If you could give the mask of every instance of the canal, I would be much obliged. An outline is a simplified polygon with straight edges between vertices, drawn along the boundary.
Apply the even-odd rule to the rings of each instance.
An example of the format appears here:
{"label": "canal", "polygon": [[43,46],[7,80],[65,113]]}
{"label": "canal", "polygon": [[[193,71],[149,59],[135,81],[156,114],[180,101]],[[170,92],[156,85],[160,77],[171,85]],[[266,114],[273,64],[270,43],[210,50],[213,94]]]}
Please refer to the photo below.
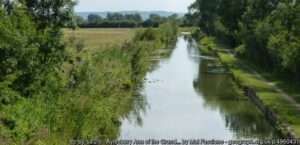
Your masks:
{"label": "canal", "polygon": [[220,139],[224,140],[235,139],[251,139],[274,138],[276,134],[274,130],[264,117],[262,113],[248,99],[237,92],[229,75],[225,73],[210,73],[209,68],[218,61],[209,57],[203,57],[198,48],[193,41],[189,41],[183,37],[179,37],[176,45],[169,57],[159,59],[155,67],[147,74],[146,79],[140,93],[143,96],[138,98],[136,102],[141,109],[135,109],[126,117],[122,121],[120,139],[214,139]]}

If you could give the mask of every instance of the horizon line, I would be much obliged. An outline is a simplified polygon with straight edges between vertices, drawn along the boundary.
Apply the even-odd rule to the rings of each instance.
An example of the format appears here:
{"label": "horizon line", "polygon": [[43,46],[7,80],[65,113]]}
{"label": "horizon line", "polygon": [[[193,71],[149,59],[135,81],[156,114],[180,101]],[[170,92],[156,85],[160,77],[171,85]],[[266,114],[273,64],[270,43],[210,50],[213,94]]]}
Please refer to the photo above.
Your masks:
{"label": "horizon line", "polygon": [[82,10],[78,11],[74,10],[74,12],[90,12],[88,13],[97,12],[127,12],[125,11],[130,12],[130,11],[143,12],[164,12],[179,13],[188,13],[186,12],[175,11],[163,10],[111,10],[97,11],[93,11],[89,10],[85,11],[80,11]]}

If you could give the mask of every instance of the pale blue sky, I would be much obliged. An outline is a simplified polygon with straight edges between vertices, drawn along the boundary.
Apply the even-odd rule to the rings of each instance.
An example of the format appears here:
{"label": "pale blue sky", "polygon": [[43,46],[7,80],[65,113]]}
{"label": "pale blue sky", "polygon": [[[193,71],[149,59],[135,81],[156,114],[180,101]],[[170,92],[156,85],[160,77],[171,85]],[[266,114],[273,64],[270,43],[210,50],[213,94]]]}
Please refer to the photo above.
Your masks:
{"label": "pale blue sky", "polygon": [[190,4],[194,2],[196,0],[78,0],[78,5],[75,7],[75,11],[80,12],[87,11],[112,11],[133,10],[138,10],[142,11],[159,10],[167,11],[180,12],[187,12],[187,8]]}

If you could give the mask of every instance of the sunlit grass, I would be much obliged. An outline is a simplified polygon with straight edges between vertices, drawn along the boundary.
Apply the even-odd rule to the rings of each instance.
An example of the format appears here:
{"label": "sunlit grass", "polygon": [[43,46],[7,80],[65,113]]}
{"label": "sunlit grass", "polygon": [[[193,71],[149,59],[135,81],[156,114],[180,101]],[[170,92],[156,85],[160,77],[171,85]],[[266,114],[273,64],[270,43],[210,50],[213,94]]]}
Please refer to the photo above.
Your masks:
{"label": "sunlit grass", "polygon": [[90,49],[107,48],[107,46],[116,45],[117,45],[121,46],[124,42],[129,41],[133,38],[134,34],[137,29],[133,29],[113,28],[84,28],[80,29],[73,30],[69,29],[64,29],[64,38],[67,43],[71,40],[69,39],[73,37],[78,41],[83,41],[84,44],[86,48]]}
{"label": "sunlit grass", "polygon": [[179,30],[179,32],[194,32],[196,28],[197,30],[197,27],[196,27],[181,27],[177,30]]}
{"label": "sunlit grass", "polygon": [[273,110],[278,116],[280,120],[280,122],[285,122],[289,124],[292,128],[292,130],[297,134],[295,135],[300,136],[300,113],[299,111],[294,104],[285,99],[282,94],[277,91],[263,79],[258,77],[250,70],[246,69],[245,66],[243,67],[242,61],[238,59],[234,56],[230,54],[222,52],[218,52],[219,57],[223,63],[227,65],[229,67],[233,74],[235,78],[241,85],[249,87],[255,90],[258,96],[263,102],[266,106]]}

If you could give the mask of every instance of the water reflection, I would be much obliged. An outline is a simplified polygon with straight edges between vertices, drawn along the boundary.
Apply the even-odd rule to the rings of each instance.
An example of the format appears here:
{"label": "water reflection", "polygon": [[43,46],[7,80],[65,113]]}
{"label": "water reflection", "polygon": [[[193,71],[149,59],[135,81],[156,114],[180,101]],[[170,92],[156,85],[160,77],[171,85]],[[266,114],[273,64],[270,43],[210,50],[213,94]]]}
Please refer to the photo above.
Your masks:
{"label": "water reflection", "polygon": [[207,73],[208,65],[216,61],[202,59],[201,54],[193,41],[180,37],[174,50],[168,59],[161,59],[157,64],[152,71],[148,73],[146,79],[143,90],[141,90],[141,94],[135,102],[134,108],[128,116],[122,120],[121,130],[119,139],[150,139],[175,138],[179,139],[184,138],[229,139],[252,138],[270,138],[275,136],[273,129],[264,118],[257,108],[244,97],[242,97],[235,91],[233,83],[230,77],[224,74],[211,74]]}
{"label": "water reflection", "polygon": [[194,85],[195,89],[198,93],[205,101],[204,106],[209,108],[220,112],[224,118],[225,123],[226,127],[235,133],[236,138],[261,138],[272,137],[275,135],[272,131],[272,127],[263,119],[263,116],[255,106],[246,98],[237,93],[234,87],[232,80],[228,75],[220,74],[210,74],[202,70],[208,70],[207,65],[212,62],[207,60],[202,60],[202,63],[199,64],[199,77],[194,81]]}
{"label": "water reflection", "polygon": [[150,107],[144,95],[138,92],[137,92],[131,104],[130,102],[131,106],[127,109],[129,109],[127,114],[124,114],[123,118],[127,118],[127,120],[131,123],[139,125],[137,126],[141,126],[143,125],[142,114],[146,114],[147,109]]}

